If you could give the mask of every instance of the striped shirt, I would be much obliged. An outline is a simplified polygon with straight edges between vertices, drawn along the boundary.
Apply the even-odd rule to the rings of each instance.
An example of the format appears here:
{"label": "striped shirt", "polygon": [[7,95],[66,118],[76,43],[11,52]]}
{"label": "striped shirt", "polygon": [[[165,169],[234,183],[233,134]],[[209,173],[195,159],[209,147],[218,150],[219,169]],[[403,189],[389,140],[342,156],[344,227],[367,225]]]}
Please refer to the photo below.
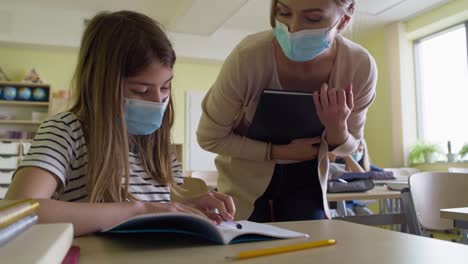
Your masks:
{"label": "striped shirt", "polygon": [[[42,168],[56,175],[60,180],[63,186],[54,194],[53,198],[57,200],[75,202],[75,201],[84,202],[89,201],[87,186],[88,179],[86,174],[88,161],[87,146],[81,125],[81,123],[73,113],[67,112],[63,112],[44,121],[41,125],[25,158],[21,162],[19,167],[28,167],[30,166]],[[135,154],[130,151],[129,156],[130,179],[129,184],[129,191],[137,198],[142,201],[161,202],[170,202],[170,190],[169,186],[160,184],[145,172],[141,159]],[[174,154],[172,154],[172,171],[175,182],[179,184],[183,183],[181,164],[177,160]],[[124,182],[124,176],[121,181]]]}

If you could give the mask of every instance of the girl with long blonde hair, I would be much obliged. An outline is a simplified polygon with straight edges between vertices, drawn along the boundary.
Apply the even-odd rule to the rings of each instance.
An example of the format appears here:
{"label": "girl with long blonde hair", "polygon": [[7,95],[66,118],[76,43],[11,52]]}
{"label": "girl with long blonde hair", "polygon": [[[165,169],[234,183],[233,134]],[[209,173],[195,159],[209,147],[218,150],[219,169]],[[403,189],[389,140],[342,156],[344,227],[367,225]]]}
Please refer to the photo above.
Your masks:
{"label": "girl with long blonde hair", "polygon": [[212,216],[207,212],[216,208],[224,219],[232,219],[235,212],[234,204],[229,196],[212,192],[176,203],[171,201],[171,187],[176,189],[183,182],[182,169],[171,149],[171,129],[174,118],[174,108],[171,93],[171,83],[176,56],[170,42],[159,24],[145,15],[128,11],[110,13],[100,13],[91,20],[84,32],[73,82],[75,97],[72,107],[67,111],[56,115],[43,122],[27,155],[20,164],[5,199],[35,198],[40,200],[39,221],[43,223],[58,222],[73,222],[76,236],[99,231],[138,214],[165,212],[179,212],[197,214],[209,217],[216,222],[220,222],[220,216]]}

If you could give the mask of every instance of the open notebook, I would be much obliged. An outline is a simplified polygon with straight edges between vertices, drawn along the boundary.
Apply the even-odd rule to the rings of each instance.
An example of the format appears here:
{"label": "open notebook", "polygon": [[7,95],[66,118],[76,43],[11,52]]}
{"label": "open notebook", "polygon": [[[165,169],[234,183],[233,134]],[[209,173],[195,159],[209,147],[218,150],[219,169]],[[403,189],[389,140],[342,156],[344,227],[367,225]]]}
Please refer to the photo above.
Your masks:
{"label": "open notebook", "polygon": [[242,226],[240,229],[230,222],[221,223],[220,225],[213,224],[206,219],[196,215],[177,213],[163,213],[159,214],[148,214],[134,217],[100,232],[105,233],[167,233],[191,235],[219,244],[228,244],[253,241],[263,240],[275,238],[297,238],[308,237],[306,233],[301,233],[281,228],[266,224],[262,224],[248,221],[235,221]]}

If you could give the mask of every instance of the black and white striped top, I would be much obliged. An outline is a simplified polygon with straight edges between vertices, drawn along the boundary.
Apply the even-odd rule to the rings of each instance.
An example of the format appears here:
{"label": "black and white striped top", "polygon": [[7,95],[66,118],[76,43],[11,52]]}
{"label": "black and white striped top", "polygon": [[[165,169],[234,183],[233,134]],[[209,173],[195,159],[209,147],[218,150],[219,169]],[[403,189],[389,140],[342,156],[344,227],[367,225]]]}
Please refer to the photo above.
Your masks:
{"label": "black and white striped top", "polygon": [[[88,160],[86,143],[81,126],[81,123],[73,113],[67,112],[63,112],[46,120],[42,123],[26,156],[19,167],[26,167],[28,166],[39,167],[49,171],[57,176],[61,181],[63,188],[55,194],[53,198],[57,200],[75,202],[73,201],[85,202],[89,200],[86,186],[87,182],[87,178],[86,173]],[[143,201],[160,202],[170,202],[170,187],[160,184],[144,171],[140,158],[136,154],[129,152],[130,174],[130,192],[137,198]],[[172,166],[173,176],[178,184],[183,183],[182,167],[173,153],[172,158]]]}

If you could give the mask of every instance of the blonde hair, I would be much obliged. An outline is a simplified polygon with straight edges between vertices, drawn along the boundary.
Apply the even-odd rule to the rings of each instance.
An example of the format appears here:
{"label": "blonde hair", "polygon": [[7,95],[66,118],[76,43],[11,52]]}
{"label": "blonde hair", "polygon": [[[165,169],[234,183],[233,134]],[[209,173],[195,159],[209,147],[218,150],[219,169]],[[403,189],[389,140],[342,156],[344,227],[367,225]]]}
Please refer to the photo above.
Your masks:
{"label": "blonde hair", "polygon": [[[351,17],[354,11],[355,6],[356,2],[355,0],[335,0],[336,3],[343,8],[346,14],[350,17]],[[278,1],[279,0],[271,0],[270,19],[270,24],[274,29],[276,22],[275,23],[276,16],[276,8]]]}
{"label": "blonde hair", "polygon": [[[175,53],[169,40],[160,25],[152,19],[144,15],[129,11],[120,11],[112,13],[105,12],[97,14],[89,23],[83,35],[76,69],[73,80],[74,94],[75,98],[70,111],[76,114],[82,123],[88,150],[88,158],[87,171],[89,200],[94,203],[99,202],[118,202],[137,199],[129,191],[129,154],[130,146],[139,156],[147,173],[162,184],[176,185],[172,176],[171,141],[170,131],[174,121],[174,109],[171,97],[160,129],[148,136],[133,136],[128,134],[124,119],[123,108],[124,79],[140,72],[156,61],[172,68],[176,59]],[[122,184],[122,176],[126,178]]]}

